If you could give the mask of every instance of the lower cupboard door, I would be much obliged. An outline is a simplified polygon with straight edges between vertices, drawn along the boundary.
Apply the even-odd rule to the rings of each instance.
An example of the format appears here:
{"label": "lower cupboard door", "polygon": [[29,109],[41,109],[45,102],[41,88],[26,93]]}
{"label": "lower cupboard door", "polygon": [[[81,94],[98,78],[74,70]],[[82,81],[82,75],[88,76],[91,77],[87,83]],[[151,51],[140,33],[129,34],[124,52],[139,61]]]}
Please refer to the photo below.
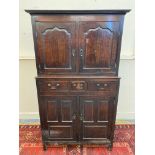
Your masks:
{"label": "lower cupboard door", "polygon": [[111,128],[110,128],[112,117],[113,102],[111,102],[111,99],[106,99],[99,97],[80,97],[80,112],[81,130],[81,134],[80,136],[82,141],[100,141],[105,140],[110,138],[110,137],[111,131],[110,133]]}
{"label": "lower cupboard door", "polygon": [[40,103],[40,112],[42,128],[43,136],[44,140],[57,141],[61,140],[62,141],[72,141],[76,140],[76,130],[75,125],[77,113],[76,112],[76,97],[72,97],[68,96],[69,97],[63,96],[59,96],[57,97],[44,97],[40,100],[42,100]]}

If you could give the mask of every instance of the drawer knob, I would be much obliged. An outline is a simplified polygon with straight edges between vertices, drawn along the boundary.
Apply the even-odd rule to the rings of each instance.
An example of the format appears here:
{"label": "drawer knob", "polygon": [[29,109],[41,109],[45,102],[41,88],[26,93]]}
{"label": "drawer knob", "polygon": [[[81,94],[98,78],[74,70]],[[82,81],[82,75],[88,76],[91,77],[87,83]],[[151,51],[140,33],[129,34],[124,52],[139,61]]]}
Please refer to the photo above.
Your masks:
{"label": "drawer knob", "polygon": [[59,84],[58,82],[56,85],[57,87],[61,85]]}
{"label": "drawer knob", "polygon": [[99,87],[100,85],[98,82],[97,86]]}
{"label": "drawer knob", "polygon": [[72,85],[75,87],[78,85],[75,83]]}
{"label": "drawer knob", "polygon": [[52,84],[48,83],[48,87],[52,86],[50,85]]}
{"label": "drawer knob", "polygon": [[49,89],[57,89],[55,88],[60,86],[60,85],[58,82],[55,86],[50,83],[48,83],[47,86],[51,88]]}
{"label": "drawer knob", "polygon": [[[106,83],[102,86],[106,87],[109,85]],[[99,88],[101,85],[99,83],[95,85],[97,85]]]}

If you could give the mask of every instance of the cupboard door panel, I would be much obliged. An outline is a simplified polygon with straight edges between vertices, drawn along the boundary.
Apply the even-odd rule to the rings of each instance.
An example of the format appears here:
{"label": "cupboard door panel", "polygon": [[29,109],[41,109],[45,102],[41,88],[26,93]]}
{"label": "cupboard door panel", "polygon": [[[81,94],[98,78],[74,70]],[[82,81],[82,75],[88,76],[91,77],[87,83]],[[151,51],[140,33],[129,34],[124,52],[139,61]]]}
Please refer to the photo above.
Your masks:
{"label": "cupboard door panel", "polygon": [[58,111],[57,100],[53,100],[55,99],[51,100],[48,100],[47,103],[47,122],[58,122]]}
{"label": "cupboard door panel", "polygon": [[115,74],[115,72],[117,65],[116,61],[117,49],[117,40],[118,34],[119,22],[97,22],[93,21],[95,22],[80,22],[80,33],[79,38],[80,66],[80,72],[104,74],[108,73]]}
{"label": "cupboard door panel", "polygon": [[110,137],[110,131],[111,129],[109,127],[112,122],[112,115],[113,103],[110,98],[104,98],[98,96],[94,97],[80,97],[80,112],[81,130],[81,136],[80,134],[81,140],[96,140],[109,139]]}
{"label": "cupboard door panel", "polygon": [[49,138],[58,139],[72,139],[73,137],[73,133],[72,126],[67,126],[61,125],[63,126],[49,126],[48,131],[49,129]]}
{"label": "cupboard door panel", "polygon": [[83,133],[85,141],[87,139],[103,139],[107,137],[107,126],[105,125],[99,125],[101,126],[97,125],[98,126],[92,125],[85,125],[83,129]]}
{"label": "cupboard door panel", "polygon": [[107,100],[100,100],[97,105],[97,122],[106,122],[107,121],[108,122],[109,108],[109,104]]}
{"label": "cupboard door panel", "polygon": [[75,63],[74,59],[75,53],[71,53],[76,51],[75,50],[75,23],[62,23],[42,22],[36,22],[36,26],[37,32],[36,31],[37,37],[37,45],[38,63],[38,68],[40,72],[40,73],[49,74],[59,73],[60,74],[64,73],[73,72],[75,71]]}
{"label": "cupboard door panel", "polygon": [[94,29],[89,29],[85,34],[84,32],[85,38],[85,45],[86,43],[85,50],[85,57],[86,57],[85,61],[85,65],[87,68],[109,67],[110,65],[111,47],[112,42],[113,34],[111,31],[111,30],[99,27]]}
{"label": "cupboard door panel", "polygon": [[61,118],[62,122],[71,122],[72,120],[72,115],[74,115],[73,106],[72,104],[75,104],[71,102],[73,102],[73,100],[68,100],[64,99],[60,101],[62,102],[60,103],[61,105]]}
{"label": "cupboard door panel", "polygon": [[60,29],[56,27],[52,28],[54,29],[47,29],[42,33],[43,35],[44,44],[44,48],[46,52],[44,54],[45,60],[45,64],[47,68],[53,67],[58,68],[68,68],[69,66],[70,61],[69,58],[68,51],[70,51],[70,46],[71,42],[70,37],[71,34],[69,33],[64,29]]}
{"label": "cupboard door panel", "polygon": [[56,97],[42,97],[42,102],[40,105],[43,110],[44,108],[44,111],[42,111],[43,125],[45,136],[47,139],[56,140],[75,140],[76,136],[76,128],[75,124],[77,112],[76,114],[76,97],[64,96],[58,96]]}

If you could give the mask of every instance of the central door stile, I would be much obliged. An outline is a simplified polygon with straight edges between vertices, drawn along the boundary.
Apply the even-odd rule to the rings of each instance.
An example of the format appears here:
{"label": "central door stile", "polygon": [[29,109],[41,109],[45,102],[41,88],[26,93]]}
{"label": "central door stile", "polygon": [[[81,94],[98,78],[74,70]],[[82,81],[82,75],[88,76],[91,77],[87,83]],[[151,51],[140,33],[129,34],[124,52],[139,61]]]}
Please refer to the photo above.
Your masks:
{"label": "central door stile", "polygon": [[76,128],[75,126],[76,130],[76,140],[77,142],[80,141],[80,130],[81,132],[80,126],[81,126],[79,118],[80,109],[79,102],[80,104],[79,100],[79,96],[77,96],[76,100],[77,98],[76,103],[76,112],[77,116],[76,123]]}
{"label": "central door stile", "polygon": [[78,74],[80,70],[80,65],[79,52],[79,22],[77,17],[77,19],[75,29],[76,30],[75,34],[76,34],[75,38],[76,42],[76,73]]}

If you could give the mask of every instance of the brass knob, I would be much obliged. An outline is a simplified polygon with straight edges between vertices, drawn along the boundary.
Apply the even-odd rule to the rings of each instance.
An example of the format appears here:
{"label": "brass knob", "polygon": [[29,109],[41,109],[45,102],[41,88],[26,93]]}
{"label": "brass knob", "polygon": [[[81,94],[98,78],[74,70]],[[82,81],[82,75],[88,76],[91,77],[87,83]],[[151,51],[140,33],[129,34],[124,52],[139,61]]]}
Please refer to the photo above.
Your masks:
{"label": "brass knob", "polygon": [[104,86],[106,87],[108,84],[105,83]]}
{"label": "brass knob", "polygon": [[73,86],[76,87],[76,83],[74,83]]}
{"label": "brass knob", "polygon": [[55,85],[57,86],[57,87],[61,85],[59,83]]}
{"label": "brass knob", "polygon": [[48,83],[48,87],[52,86],[51,85],[51,83]]}
{"label": "brass knob", "polygon": [[98,82],[97,86],[99,87],[100,85]]}

